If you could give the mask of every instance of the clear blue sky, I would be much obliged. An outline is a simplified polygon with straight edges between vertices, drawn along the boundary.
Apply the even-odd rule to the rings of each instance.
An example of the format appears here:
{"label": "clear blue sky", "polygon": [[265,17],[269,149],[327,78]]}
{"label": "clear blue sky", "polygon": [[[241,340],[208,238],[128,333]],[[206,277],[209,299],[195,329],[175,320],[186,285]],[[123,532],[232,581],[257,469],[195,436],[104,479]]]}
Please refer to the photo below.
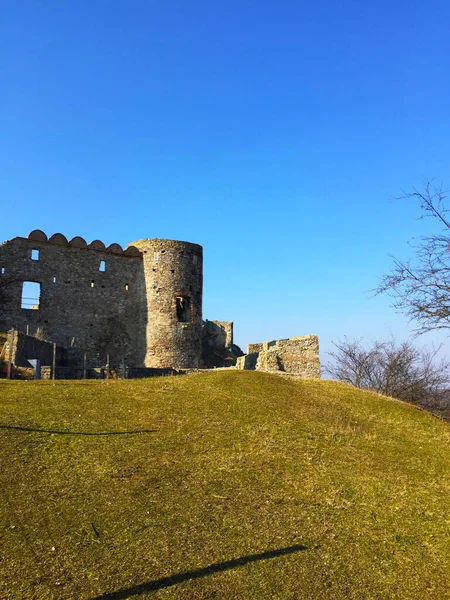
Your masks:
{"label": "clear blue sky", "polygon": [[[180,239],[203,244],[205,253],[204,318],[234,320],[236,343],[241,344],[317,332],[324,361],[332,340],[344,337],[386,338],[392,333],[402,339],[408,334],[406,319],[392,310],[387,298],[372,298],[369,292],[390,265],[389,252],[404,258],[410,254],[407,240],[431,229],[430,222],[417,221],[418,206],[390,199],[434,176],[450,187],[450,4],[444,0],[380,1],[240,1],[46,0],[3,0],[0,19],[2,54],[0,151],[2,207],[0,219],[0,239],[26,235],[34,228],[125,245],[144,236]],[[438,339],[433,333],[422,340],[422,344]]]}

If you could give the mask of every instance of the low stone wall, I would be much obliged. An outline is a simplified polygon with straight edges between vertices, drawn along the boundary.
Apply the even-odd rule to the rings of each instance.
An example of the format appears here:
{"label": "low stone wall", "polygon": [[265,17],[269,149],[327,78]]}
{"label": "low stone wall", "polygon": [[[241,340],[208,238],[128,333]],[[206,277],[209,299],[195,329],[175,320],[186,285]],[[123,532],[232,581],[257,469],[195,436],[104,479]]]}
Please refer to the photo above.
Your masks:
{"label": "low stone wall", "polygon": [[237,359],[236,367],[240,369],[249,370],[256,370],[274,372],[283,372],[297,375],[303,378],[312,379],[320,378],[320,369],[318,337],[315,335],[307,335],[298,337],[255,344],[249,344],[247,354]]}

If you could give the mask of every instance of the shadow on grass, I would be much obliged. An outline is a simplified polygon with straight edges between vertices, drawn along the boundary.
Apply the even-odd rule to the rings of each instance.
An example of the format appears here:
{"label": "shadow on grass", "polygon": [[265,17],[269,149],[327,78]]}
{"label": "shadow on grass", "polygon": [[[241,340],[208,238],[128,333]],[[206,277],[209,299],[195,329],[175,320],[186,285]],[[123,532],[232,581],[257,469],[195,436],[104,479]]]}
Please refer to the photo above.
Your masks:
{"label": "shadow on grass", "polygon": [[219,572],[243,566],[249,563],[278,557],[296,552],[307,550],[308,547],[301,545],[294,545],[289,547],[268,551],[258,554],[254,554],[231,560],[212,564],[206,567],[191,571],[183,572],[159,579],[150,581],[128,588],[123,589],[118,591],[97,596],[90,600],[124,600],[135,595],[162,589],[187,581],[204,577]]}
{"label": "shadow on grass", "polygon": [[7,430],[12,430],[28,432],[53,434],[68,435],[95,436],[127,435],[132,435],[148,433],[158,432],[158,429],[144,430],[123,431],[105,432],[89,432],[67,431],[62,431],[46,429],[40,429],[16,426],[2,425],[0,423],[0,429]]}

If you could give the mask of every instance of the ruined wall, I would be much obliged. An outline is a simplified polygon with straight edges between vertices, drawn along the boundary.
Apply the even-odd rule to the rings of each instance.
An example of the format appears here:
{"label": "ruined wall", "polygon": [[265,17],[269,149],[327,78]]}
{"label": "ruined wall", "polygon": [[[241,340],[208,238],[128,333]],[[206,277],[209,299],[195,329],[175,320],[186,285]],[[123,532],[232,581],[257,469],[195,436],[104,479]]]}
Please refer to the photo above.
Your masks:
{"label": "ruined wall", "polygon": [[312,379],[320,378],[320,368],[318,339],[316,335],[306,335],[308,336],[295,337],[287,339],[248,345],[248,351],[246,355],[237,359],[237,368],[248,370],[258,370],[274,372],[282,372],[296,374],[304,378]]}
{"label": "ruined wall", "polygon": [[[27,238],[17,238],[0,245],[0,331],[11,327],[33,335],[39,330],[42,337],[65,347],[75,346],[82,347],[92,355],[98,354],[102,361],[108,352],[112,361],[121,361],[123,356],[131,363],[142,364],[145,354],[145,328],[146,308],[143,290],[143,272],[141,254],[136,250],[123,251],[119,245],[114,244],[107,248],[98,240],[88,246],[82,238],[74,238],[70,243],[60,234],[56,234],[47,241],[45,234],[35,231]],[[22,308],[22,285],[24,281],[40,283],[39,309]],[[38,252],[38,260],[32,260],[33,250]],[[99,271],[101,261],[104,261],[105,271]]]}
{"label": "ruined wall", "polygon": [[233,343],[233,322],[229,321],[205,320],[203,324],[203,337],[209,347],[214,348],[229,348]]}
{"label": "ruined wall", "polygon": [[213,321],[205,320],[203,324],[202,341],[202,367],[207,368],[235,366],[237,357],[243,355],[241,349],[233,343],[233,321]]}
{"label": "ruined wall", "polygon": [[[188,368],[199,366],[201,351],[202,295],[202,247],[195,244],[165,240],[142,240],[124,250],[117,244],[112,244],[107,248],[98,239],[88,245],[81,237],[73,238],[70,242],[60,233],[49,238],[37,229],[26,238],[15,238],[0,245],[0,332],[13,328],[35,335],[38,330],[42,337],[67,348],[74,346],[89,352],[89,359],[104,364],[108,353],[112,365],[123,363],[133,366]],[[22,282],[36,282],[40,284],[40,295],[37,309],[31,303],[22,309]]]}

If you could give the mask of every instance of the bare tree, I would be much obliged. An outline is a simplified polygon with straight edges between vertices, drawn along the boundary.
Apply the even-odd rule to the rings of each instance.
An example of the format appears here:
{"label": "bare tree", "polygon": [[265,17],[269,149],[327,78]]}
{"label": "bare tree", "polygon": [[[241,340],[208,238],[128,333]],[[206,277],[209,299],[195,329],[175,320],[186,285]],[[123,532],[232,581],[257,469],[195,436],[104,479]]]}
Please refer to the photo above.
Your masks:
{"label": "bare tree", "polygon": [[441,187],[436,187],[432,182],[428,182],[423,192],[415,190],[410,193],[405,193],[403,198],[419,200],[422,211],[421,218],[430,217],[436,220],[441,232],[435,235],[420,237],[417,245],[413,246],[415,250],[415,255],[413,259],[405,262],[393,257],[394,265],[392,271],[383,277],[376,293],[387,292],[392,298],[394,307],[419,324],[415,332],[419,334],[433,330],[450,328],[450,220],[449,211],[445,206],[444,202],[446,194]]}
{"label": "bare tree", "polygon": [[450,381],[448,371],[450,363],[442,359],[438,361],[437,357],[440,347],[431,351],[417,348],[410,342],[398,344],[393,340],[382,342],[374,342],[367,350],[363,345],[362,340],[356,340],[352,341],[345,339],[334,344],[336,351],[329,353],[332,360],[326,369],[333,378],[350,384],[356,387],[377,391],[406,401],[424,406],[441,406],[448,401],[448,386]]}

